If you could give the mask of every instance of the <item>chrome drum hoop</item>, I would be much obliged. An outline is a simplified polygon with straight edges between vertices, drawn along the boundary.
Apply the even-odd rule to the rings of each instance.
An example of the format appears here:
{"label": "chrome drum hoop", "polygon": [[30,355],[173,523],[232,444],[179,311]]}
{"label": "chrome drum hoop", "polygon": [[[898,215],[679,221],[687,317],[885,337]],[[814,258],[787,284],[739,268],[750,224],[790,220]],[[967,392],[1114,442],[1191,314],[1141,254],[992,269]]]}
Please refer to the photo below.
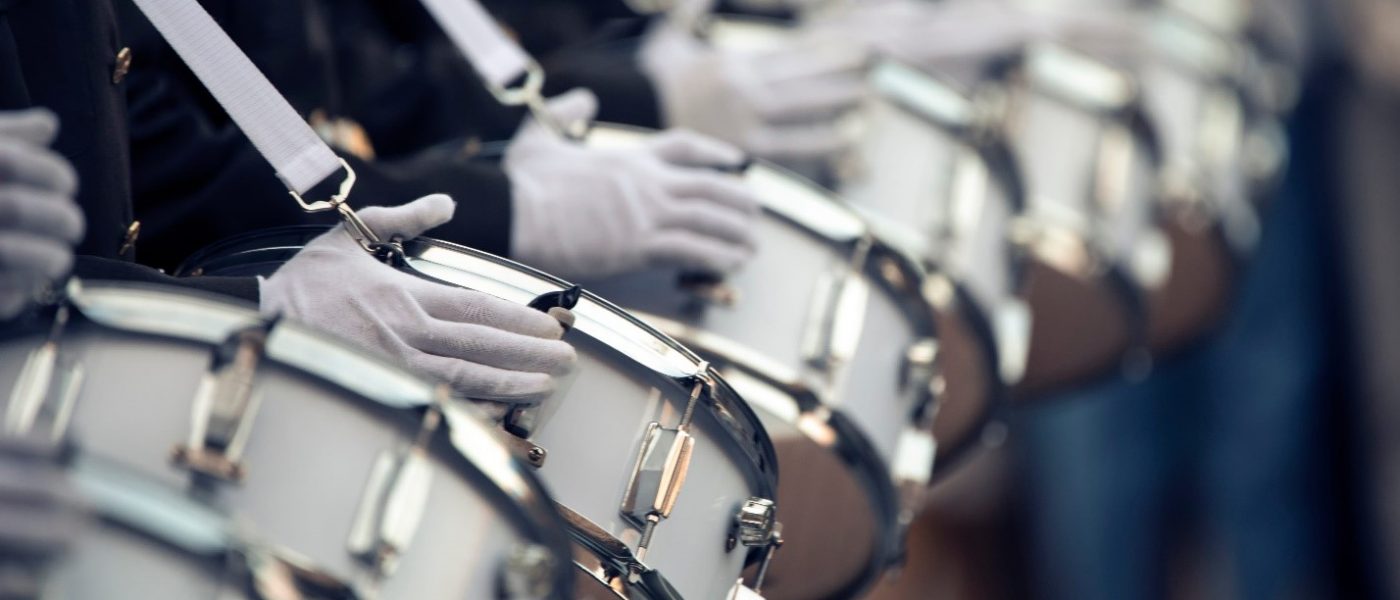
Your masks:
{"label": "chrome drum hoop", "polygon": [[[907,320],[920,337],[936,338],[936,306],[927,293],[927,284],[930,278],[922,259],[910,250],[880,236],[867,221],[826,189],[786,169],[768,162],[754,159],[743,168],[741,176],[751,182],[758,180],[781,185],[797,192],[803,198],[801,203],[782,202],[768,195],[760,195],[764,212],[848,253],[861,244],[868,244],[868,259],[864,262],[862,272],[898,302]],[[656,133],[651,129],[608,123],[597,123],[590,132],[590,136],[605,135],[631,140]],[[938,399],[927,393],[915,405],[928,408],[934,407]],[[925,417],[922,412],[910,416],[911,423],[917,423]]]}
{"label": "chrome drum hoop", "polygon": [[[1168,217],[1162,206],[1161,174],[1165,159],[1159,135],[1146,110],[1137,81],[1121,71],[1065,48],[1049,44],[1039,44],[1020,54],[1008,57],[992,68],[978,96],[981,100],[995,106],[994,112],[1000,115],[1002,131],[1010,132],[1015,113],[1014,105],[1018,96],[1040,95],[1104,122],[1115,124],[1128,134],[1131,145],[1143,150],[1153,177],[1147,215],[1151,234],[1161,235],[1156,225]],[[1112,216],[1102,211],[1116,202],[1102,195],[1099,186],[1094,186],[1089,198],[1090,218],[1097,221],[1089,235],[1073,233],[1087,260],[1071,271],[1082,277],[1102,277],[1126,308],[1131,319],[1134,354],[1145,353],[1147,333],[1147,300],[1150,290],[1143,287],[1143,279],[1134,275],[1130,257],[1113,258],[1114,253],[1101,242],[1101,219]],[[1034,238],[1033,234],[1020,233],[1023,238]]]}
{"label": "chrome drum hoop", "polygon": [[[562,597],[570,575],[567,565],[569,542],[563,531],[563,522],[536,476],[520,461],[512,457],[471,410],[462,408],[442,387],[300,325],[279,320],[270,328],[263,360],[268,366],[290,369],[294,374],[343,391],[344,410],[368,414],[399,431],[424,435],[417,427],[426,412],[441,411],[441,422],[422,441],[422,450],[465,482],[512,525],[512,529],[525,540],[558,558],[547,570],[552,597]],[[107,333],[213,347],[225,342],[229,334],[265,323],[254,306],[205,292],[149,284],[72,280],[66,298],[23,327],[10,332],[5,342],[33,339],[48,331],[60,352],[65,348],[63,333],[70,329],[85,337]],[[55,330],[51,313],[70,313],[64,325]],[[278,542],[276,531],[266,533],[272,542]]]}
{"label": "chrome drum hoop", "polygon": [[[325,226],[293,226],[268,229],[231,238],[210,246],[190,257],[176,272],[182,275],[269,275],[313,239],[327,230]],[[714,395],[707,407],[726,430],[751,466],[751,484],[763,494],[772,494],[776,487],[778,473],[772,444],[755,414],[718,373],[712,369],[707,373],[714,378]],[[630,355],[638,364],[656,366],[658,375],[671,379],[687,379],[706,362],[678,342],[604,299],[584,290],[575,312],[596,312],[610,315],[609,324],[620,327],[616,334],[635,340],[654,339],[665,347],[665,358]],[[497,267],[501,272],[514,272],[544,293],[569,289],[571,284],[553,276],[498,256],[441,240],[418,238],[403,243],[405,258],[411,263],[433,252],[445,252]],[[427,277],[410,267],[408,272]]]}
{"label": "chrome drum hoop", "polygon": [[[716,423],[720,432],[715,451],[730,458],[745,481],[751,495],[771,499],[776,494],[778,470],[775,449],[759,419],[716,370],[679,343],[588,291],[582,291],[578,303],[570,311],[577,317],[572,330],[587,337],[586,344],[623,357],[657,387],[688,394],[702,376],[708,382],[697,406],[699,414]],[[419,277],[500,296],[514,297],[527,292],[531,298],[572,288],[567,282],[503,258],[443,241],[420,238],[403,243],[404,270]],[[181,272],[221,275],[269,274],[311,240],[327,230],[323,227],[300,226],[266,230],[226,240],[197,254],[181,267]],[[618,565],[647,569],[630,551]],[[761,546],[745,552],[746,562],[761,560],[765,553]],[[569,530],[577,541],[584,532],[571,524]],[[603,356],[603,361],[616,362],[614,358]]]}

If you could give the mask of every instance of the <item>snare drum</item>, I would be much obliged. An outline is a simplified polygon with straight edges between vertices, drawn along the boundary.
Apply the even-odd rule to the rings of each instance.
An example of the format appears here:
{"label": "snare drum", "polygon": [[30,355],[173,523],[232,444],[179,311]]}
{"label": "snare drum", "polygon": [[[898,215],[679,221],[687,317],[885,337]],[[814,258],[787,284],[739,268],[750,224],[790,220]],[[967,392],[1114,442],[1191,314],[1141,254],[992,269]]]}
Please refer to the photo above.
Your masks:
{"label": "snare drum", "polygon": [[1023,392],[1032,395],[1083,381],[1122,364],[1137,372],[1151,363],[1145,351],[1147,328],[1147,296],[1165,283],[1172,267],[1172,247],[1160,229],[1158,157],[1152,131],[1142,114],[1132,78],[1071,50],[1044,44],[1030,47],[978,95],[999,118],[1026,180],[1026,215],[1013,225],[1015,241],[1028,247],[1034,259],[1030,269],[1029,295],[1035,318]]}
{"label": "snare drum", "polygon": [[[528,305],[548,297],[572,306],[573,323],[565,339],[579,350],[579,368],[558,393],[535,410],[509,415],[504,425],[517,436],[522,455],[530,457],[556,498],[578,546],[575,562],[590,589],[575,590],[575,597],[591,597],[726,599],[737,590],[745,566],[772,556],[778,464],[773,446],[761,422],[716,370],[682,346],[587,291],[564,302],[569,284],[504,259],[444,242],[420,239],[404,243],[405,269],[419,275]],[[268,274],[324,229],[292,228],[248,235],[221,243],[192,258],[184,270],[214,275]]]}
{"label": "snare drum", "polygon": [[276,595],[279,590],[296,589],[307,599],[354,599],[357,591],[305,559],[275,545],[250,527],[181,489],[164,485],[117,463],[80,453],[68,472],[71,482],[98,519],[84,529],[58,567],[45,577],[46,598],[145,598],[155,600],[268,600],[287,597]]}
{"label": "snare drum", "polygon": [[869,76],[872,90],[857,118],[862,133],[840,188],[843,196],[885,234],[913,250],[929,265],[930,277],[943,280],[936,289],[947,290],[935,295],[941,314],[957,317],[940,319],[940,333],[946,349],[969,345],[954,342],[959,332],[971,336],[979,362],[964,361],[961,368],[950,367],[950,373],[982,373],[982,386],[971,399],[955,384],[966,377],[951,378],[946,404],[989,404],[987,397],[999,397],[1024,374],[1031,324],[1029,307],[1024,301],[1025,252],[1011,240],[1011,225],[1024,208],[1020,175],[1009,148],[988,123],[980,107],[949,82],[893,61],[880,61]]}
{"label": "snare drum", "polygon": [[[874,456],[859,459],[863,471],[873,467],[907,496],[900,510],[911,513],[933,470],[935,442],[940,465],[977,442],[990,407],[976,407],[957,421],[944,421],[941,411],[956,408],[937,402],[948,378],[964,374],[943,371],[947,357],[935,332],[937,312],[929,299],[929,279],[917,258],[878,235],[867,222],[821,188],[767,163],[755,162],[740,174],[764,205],[757,223],[758,251],[742,270],[721,282],[660,269],[588,283],[589,288],[622,304],[716,363],[745,398],[771,420],[774,433],[785,474],[780,496],[789,546],[775,561],[770,583],[784,597],[851,596],[861,591],[901,544],[898,532],[851,522],[850,515],[885,515],[883,491],[830,484],[851,479],[839,467],[853,464],[832,447],[828,432],[810,427],[813,423],[848,421],[849,441],[836,446],[869,447]],[[590,131],[588,143],[605,147],[639,143],[646,132],[602,124]],[[959,430],[931,429],[947,423],[962,426]]]}
{"label": "snare drum", "polygon": [[358,595],[392,598],[568,597],[568,541],[559,515],[532,475],[469,410],[435,386],[291,323],[264,321],[254,309],[181,290],[76,281],[45,328],[0,343],[0,379],[11,389],[4,413],[6,429],[22,432],[45,426],[71,434],[86,452],[233,515]]}

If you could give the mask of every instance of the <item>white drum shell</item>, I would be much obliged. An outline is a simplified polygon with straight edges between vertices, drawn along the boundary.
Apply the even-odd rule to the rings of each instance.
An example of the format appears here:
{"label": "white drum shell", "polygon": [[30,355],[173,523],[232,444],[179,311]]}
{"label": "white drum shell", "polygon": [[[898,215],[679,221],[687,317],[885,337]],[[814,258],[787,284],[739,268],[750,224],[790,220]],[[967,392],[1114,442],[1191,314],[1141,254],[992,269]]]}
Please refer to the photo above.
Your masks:
{"label": "white drum shell", "polygon": [[[245,453],[246,479],[239,484],[217,484],[210,502],[244,520],[277,544],[306,556],[320,568],[349,581],[368,580],[370,571],[346,549],[349,533],[371,469],[380,452],[411,443],[418,420],[393,407],[360,398],[324,380],[266,359],[257,371],[256,392],[262,400]],[[83,320],[68,325],[60,344],[64,357],[81,365],[85,375],[70,430],[85,451],[118,462],[157,481],[178,488],[189,486],[190,473],[171,464],[172,451],[187,440],[191,424],[191,403],[210,358],[210,342],[227,334],[207,330],[210,340],[181,339],[113,330]],[[421,525],[400,559],[397,570],[379,586],[383,599],[490,597],[496,593],[496,577],[503,557],[524,539],[474,484],[431,452],[433,478]],[[174,295],[142,295],[143,320],[198,318],[207,300],[186,306]],[[36,336],[0,345],[0,381],[12,386],[29,350],[43,341]],[[225,325],[228,332],[257,323],[255,311],[220,305],[209,326]],[[277,329],[268,342],[274,347],[285,330]]]}

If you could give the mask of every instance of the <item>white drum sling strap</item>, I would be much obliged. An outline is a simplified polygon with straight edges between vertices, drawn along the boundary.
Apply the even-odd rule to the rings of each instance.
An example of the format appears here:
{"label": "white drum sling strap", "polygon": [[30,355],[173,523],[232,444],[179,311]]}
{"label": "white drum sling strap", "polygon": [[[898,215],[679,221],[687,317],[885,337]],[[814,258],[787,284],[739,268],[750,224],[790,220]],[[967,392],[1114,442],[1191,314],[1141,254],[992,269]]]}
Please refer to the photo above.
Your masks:
{"label": "white drum sling strap", "polygon": [[[337,211],[360,243],[368,249],[380,240],[357,216],[346,200],[355,183],[355,174],[346,162],[334,153],[199,4],[188,0],[134,0],[135,3],[255,146],[302,208],[309,212]],[[339,170],[344,170],[345,176],[338,192],[327,200],[307,202],[302,196]]]}

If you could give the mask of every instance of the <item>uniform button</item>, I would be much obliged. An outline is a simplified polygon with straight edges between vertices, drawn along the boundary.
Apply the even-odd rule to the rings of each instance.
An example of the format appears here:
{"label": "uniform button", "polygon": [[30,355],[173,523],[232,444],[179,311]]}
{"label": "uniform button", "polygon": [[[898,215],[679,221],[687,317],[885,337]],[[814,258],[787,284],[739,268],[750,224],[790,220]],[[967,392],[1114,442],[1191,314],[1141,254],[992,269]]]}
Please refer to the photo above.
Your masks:
{"label": "uniform button", "polygon": [[125,78],[130,71],[132,60],[132,53],[129,47],[123,47],[116,56],[115,65],[112,80],[112,84],[120,84]]}
{"label": "uniform button", "polygon": [[125,256],[133,250],[136,243],[139,238],[141,227],[140,221],[133,221],[128,227],[121,246],[118,252],[118,256]]}

